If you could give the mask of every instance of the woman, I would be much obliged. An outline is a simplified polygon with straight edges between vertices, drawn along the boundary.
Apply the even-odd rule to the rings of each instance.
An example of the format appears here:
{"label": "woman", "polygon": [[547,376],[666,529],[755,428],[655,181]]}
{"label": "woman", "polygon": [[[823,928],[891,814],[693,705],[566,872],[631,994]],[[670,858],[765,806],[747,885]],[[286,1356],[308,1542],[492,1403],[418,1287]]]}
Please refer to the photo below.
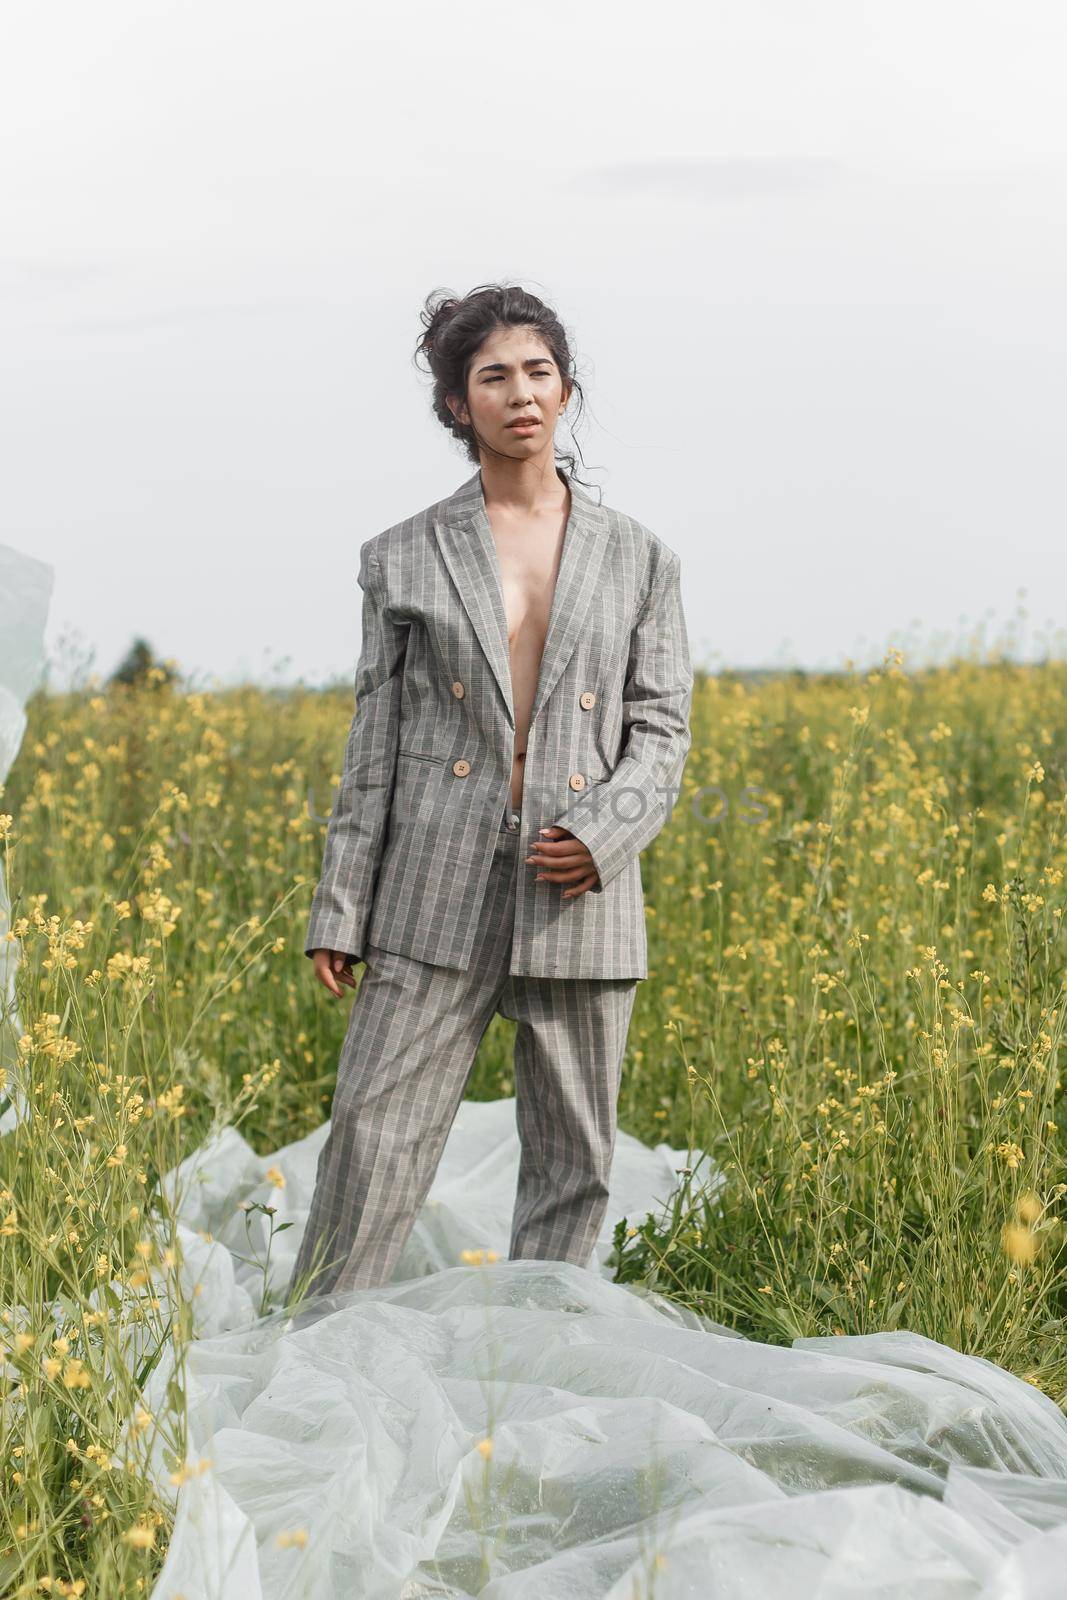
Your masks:
{"label": "woman", "polygon": [[490,285],[457,298],[428,296],[419,346],[434,378],[434,412],[479,469],[453,493],[362,545],[363,641],[355,678],[355,708],[305,943],[317,977],[334,997],[355,988],[309,1219],[289,1289],[325,1293],[389,1282],[433,1178],[481,1039],[495,1013],[514,1020],[516,1109],[521,1152],[509,1255],[590,1263],[607,1204],[621,1066],[637,982],[648,974],[639,854],[672,814],[690,741],[691,670],[676,554],[634,518],[595,503],[557,463],[553,432],[577,385],[567,336],[550,307],[519,287]]}

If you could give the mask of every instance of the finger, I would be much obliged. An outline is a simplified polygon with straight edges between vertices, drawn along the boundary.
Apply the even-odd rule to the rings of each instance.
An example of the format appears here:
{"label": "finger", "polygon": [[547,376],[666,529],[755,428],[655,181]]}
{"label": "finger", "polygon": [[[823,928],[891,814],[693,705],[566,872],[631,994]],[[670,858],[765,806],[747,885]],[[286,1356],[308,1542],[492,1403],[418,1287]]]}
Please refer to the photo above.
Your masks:
{"label": "finger", "polygon": [[530,847],[538,861],[564,861],[588,854],[580,838],[561,838],[556,842],[546,842],[540,839]]}
{"label": "finger", "polygon": [[564,857],[544,858],[534,862],[539,874],[544,873],[554,881],[559,881],[556,875],[562,873],[588,872],[596,868],[589,851],[583,847],[579,853]]}
{"label": "finger", "polygon": [[591,869],[588,862],[583,863],[572,867],[547,870],[537,874],[535,881],[546,881],[559,884],[566,883],[571,884],[575,883],[590,873]]}
{"label": "finger", "polygon": [[333,972],[337,981],[344,986],[355,989],[357,985],[351,969],[351,956],[343,952],[335,952],[332,960]]}
{"label": "finger", "polygon": [[535,859],[534,865],[543,870],[556,871],[583,867],[587,872],[593,865],[591,855],[583,845],[578,850],[564,855],[542,856]]}
{"label": "finger", "polygon": [[589,874],[575,887],[564,890],[561,898],[575,898],[594,887],[598,879],[598,875],[595,871]]}
{"label": "finger", "polygon": [[329,964],[316,965],[316,974],[319,980],[328,991],[336,997],[341,998],[341,991],[337,984]]}
{"label": "finger", "polygon": [[542,837],[531,838],[529,848],[534,849],[542,849],[552,852],[556,852],[581,845],[581,841],[574,836],[569,834],[556,839],[549,839]]}

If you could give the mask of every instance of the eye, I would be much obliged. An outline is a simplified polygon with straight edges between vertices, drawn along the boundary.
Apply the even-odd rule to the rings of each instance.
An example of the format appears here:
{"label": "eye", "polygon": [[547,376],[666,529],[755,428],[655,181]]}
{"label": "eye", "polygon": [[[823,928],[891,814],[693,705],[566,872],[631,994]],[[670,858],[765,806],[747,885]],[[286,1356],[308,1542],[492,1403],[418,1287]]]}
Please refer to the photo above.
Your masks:
{"label": "eye", "polygon": [[[552,373],[551,369],[542,369],[531,372],[530,377],[551,377]],[[494,383],[502,380],[503,374],[488,374],[482,381],[486,383]]]}

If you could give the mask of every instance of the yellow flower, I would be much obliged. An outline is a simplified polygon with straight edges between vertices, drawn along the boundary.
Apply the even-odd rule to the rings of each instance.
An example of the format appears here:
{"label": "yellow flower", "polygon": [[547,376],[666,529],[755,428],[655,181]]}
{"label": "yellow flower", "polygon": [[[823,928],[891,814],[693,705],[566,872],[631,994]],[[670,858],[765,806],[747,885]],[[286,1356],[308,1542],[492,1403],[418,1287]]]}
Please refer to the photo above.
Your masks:
{"label": "yellow flower", "polygon": [[306,1529],[299,1528],[292,1530],[283,1530],[277,1534],[276,1543],[279,1548],[288,1548],[292,1547],[305,1548],[308,1542],[308,1534]]}
{"label": "yellow flower", "polygon": [[213,1464],[212,1458],[202,1458],[197,1462],[187,1461],[176,1471],[169,1475],[171,1483],[180,1486],[190,1478],[204,1474]]}
{"label": "yellow flower", "polygon": [[1016,1212],[1021,1221],[1028,1224],[1033,1224],[1038,1221],[1042,1214],[1043,1208],[1039,1197],[1030,1190],[1020,1195],[1016,1203]]}
{"label": "yellow flower", "polygon": [[1012,1261],[1022,1264],[1027,1264],[1033,1261],[1037,1252],[1037,1238],[1028,1228],[1017,1223],[1009,1223],[1004,1226],[1002,1234],[1003,1245],[1005,1252]]}

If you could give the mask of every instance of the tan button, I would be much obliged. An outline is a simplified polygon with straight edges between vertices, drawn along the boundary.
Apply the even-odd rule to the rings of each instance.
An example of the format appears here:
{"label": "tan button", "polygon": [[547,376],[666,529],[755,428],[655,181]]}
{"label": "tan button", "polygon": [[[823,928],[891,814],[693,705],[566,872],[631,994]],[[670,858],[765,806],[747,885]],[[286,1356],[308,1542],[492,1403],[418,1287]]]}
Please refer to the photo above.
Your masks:
{"label": "tan button", "polygon": [[459,777],[464,777],[470,772],[470,763],[464,759],[460,758],[453,763],[452,770],[454,774]]}
{"label": "tan button", "polygon": [[569,779],[569,786],[574,790],[579,791],[584,789],[586,781],[584,777],[581,773],[573,773]]}
{"label": "tan button", "polygon": [[463,683],[457,680],[452,683],[451,688],[453,694],[457,699],[462,699],[465,693],[465,689]]}
{"label": "tan button", "polygon": [[590,709],[596,704],[596,696],[594,692],[590,691],[584,691],[580,697],[580,705],[585,709]]}

